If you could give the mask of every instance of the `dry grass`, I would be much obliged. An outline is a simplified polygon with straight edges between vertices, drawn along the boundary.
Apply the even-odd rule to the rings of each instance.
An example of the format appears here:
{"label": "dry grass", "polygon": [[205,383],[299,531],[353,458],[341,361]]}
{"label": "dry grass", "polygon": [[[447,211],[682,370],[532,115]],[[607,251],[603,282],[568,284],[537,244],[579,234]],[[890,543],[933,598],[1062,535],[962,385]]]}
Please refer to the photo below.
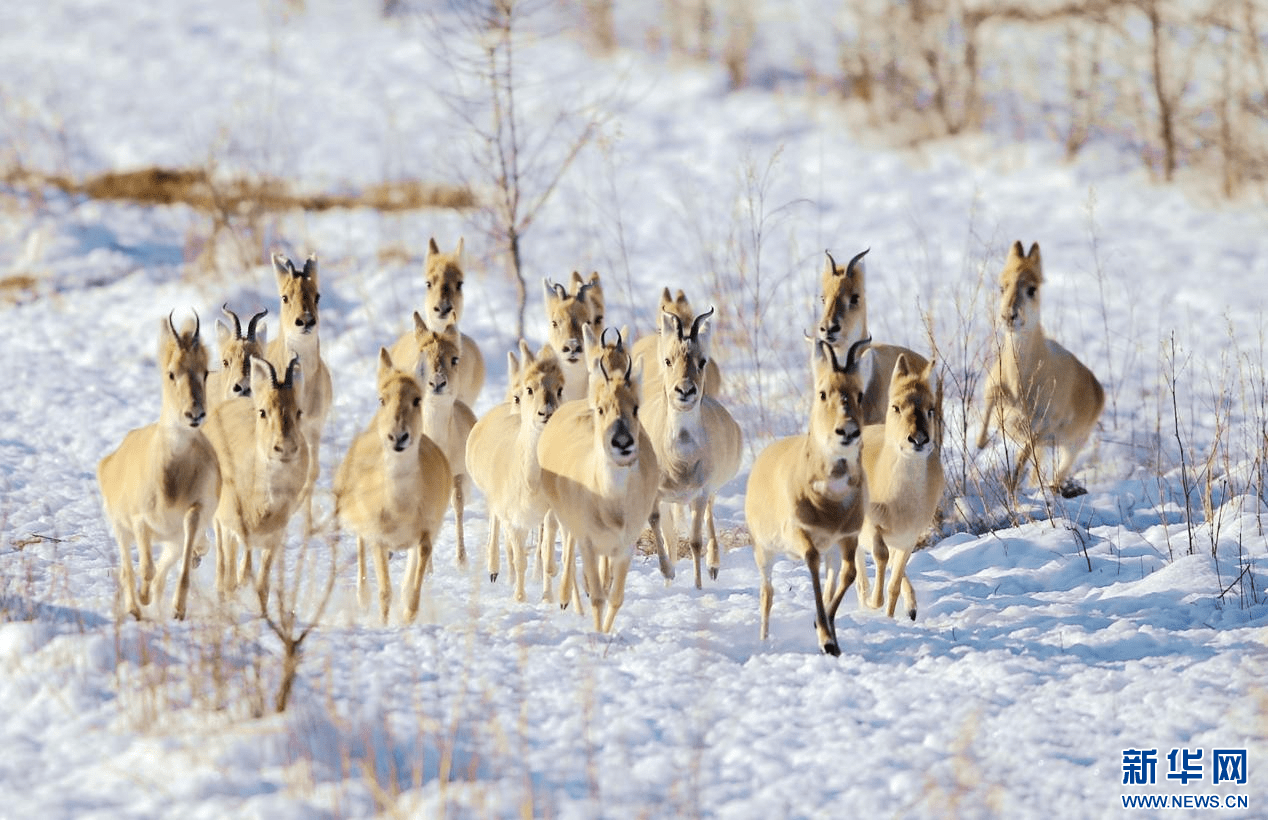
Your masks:
{"label": "dry grass", "polygon": [[259,176],[216,179],[206,169],[149,167],[127,171],[111,171],[81,179],[61,174],[46,174],[13,167],[3,174],[4,183],[26,190],[53,188],[68,194],[87,196],[98,200],[122,201],[145,205],[186,205],[200,211],[215,213],[233,213],[251,210],[280,211],[295,210],[322,211],[340,208],[369,208],[388,213],[434,208],[463,209],[475,207],[476,199],[469,188],[410,180],[379,183],[351,193],[303,192],[282,180]]}

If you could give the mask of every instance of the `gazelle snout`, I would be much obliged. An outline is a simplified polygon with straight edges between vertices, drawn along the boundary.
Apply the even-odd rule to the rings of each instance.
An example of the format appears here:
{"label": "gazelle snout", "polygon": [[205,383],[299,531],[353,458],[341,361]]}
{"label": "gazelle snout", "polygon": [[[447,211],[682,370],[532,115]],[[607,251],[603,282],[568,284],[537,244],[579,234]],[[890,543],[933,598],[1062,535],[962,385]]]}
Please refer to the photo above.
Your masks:
{"label": "gazelle snout", "polygon": [[305,312],[297,316],[295,320],[295,324],[297,328],[301,329],[303,333],[310,333],[317,324],[317,320],[315,314],[309,311]]}
{"label": "gazelle snout", "polygon": [[834,431],[843,446],[847,446],[852,444],[858,440],[861,434],[861,429],[855,420],[849,419],[843,424],[838,426]]}
{"label": "gazelle snout", "polygon": [[411,438],[409,431],[405,431],[393,432],[388,434],[388,439],[395,452],[401,452],[405,450],[409,447]]}
{"label": "gazelle snout", "polygon": [[819,338],[827,343],[832,344],[836,342],[841,330],[840,322],[834,319],[830,323],[826,322],[820,323],[818,327]]}
{"label": "gazelle snout", "polygon": [[609,442],[610,447],[614,460],[619,464],[623,465],[633,463],[637,458],[637,439],[632,433],[629,426],[623,418],[615,423]]}

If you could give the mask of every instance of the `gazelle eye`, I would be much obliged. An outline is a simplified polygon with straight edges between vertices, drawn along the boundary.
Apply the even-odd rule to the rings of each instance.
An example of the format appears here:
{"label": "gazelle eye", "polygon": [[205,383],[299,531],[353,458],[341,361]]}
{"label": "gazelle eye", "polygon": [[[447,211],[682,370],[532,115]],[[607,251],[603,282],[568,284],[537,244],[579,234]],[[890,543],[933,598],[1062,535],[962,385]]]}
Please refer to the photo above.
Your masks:
{"label": "gazelle eye", "polygon": [[264,409],[260,409],[258,412],[258,416],[260,419],[264,419],[266,417],[266,413]]}
{"label": "gazelle eye", "polygon": [[298,420],[302,417],[303,413],[303,411],[297,408],[296,413],[296,419]]}
{"label": "gazelle eye", "polygon": [[557,396],[558,398],[562,398],[563,388],[561,387],[557,389]]}
{"label": "gazelle eye", "polygon": [[456,356],[451,358],[451,366],[457,366],[460,359]]}
{"label": "gazelle eye", "polygon": [[899,406],[895,404],[891,406],[892,411],[897,414],[901,412]]}
{"label": "gazelle eye", "polygon": [[552,328],[557,329],[559,325],[557,320],[552,320],[551,325]]}
{"label": "gazelle eye", "polygon": [[819,400],[822,401],[826,401],[827,399],[826,391],[820,391],[819,394]]}
{"label": "gazelle eye", "polygon": [[699,366],[700,368],[704,368],[706,366],[707,362],[707,358],[703,357],[701,357],[699,361]]}
{"label": "gazelle eye", "polygon": [[856,399],[859,405],[862,405],[864,395],[862,391],[859,391],[857,394]]}
{"label": "gazelle eye", "polygon": [[531,397],[533,395],[533,391],[531,387],[527,387],[526,390],[526,394]]}
{"label": "gazelle eye", "polygon": [[860,298],[858,294],[852,294],[850,300],[850,307],[857,307],[860,302]]}
{"label": "gazelle eye", "polygon": [[223,361],[222,359],[222,367],[226,368],[226,370],[229,366],[229,362],[228,359],[224,359]]}
{"label": "gazelle eye", "polygon": [[593,318],[592,324],[595,326],[601,326],[603,322],[603,315],[599,315]]}
{"label": "gazelle eye", "polygon": [[639,417],[638,416],[638,412],[639,408],[636,404],[633,408],[632,412],[632,416],[635,418]]}
{"label": "gazelle eye", "polygon": [[380,396],[379,401],[379,403],[381,407],[386,406],[386,400],[384,397]]}
{"label": "gazelle eye", "polygon": [[462,282],[457,282],[455,285],[455,291],[461,292],[462,288]]}
{"label": "gazelle eye", "polygon": [[314,304],[318,304],[320,302],[321,294],[317,293],[315,296],[314,300]]}
{"label": "gazelle eye", "polygon": [[1036,294],[1036,289],[1033,285],[1027,288],[1027,293],[1028,297],[1033,298]]}
{"label": "gazelle eye", "polygon": [[520,396],[517,394],[513,394],[512,399],[514,405],[518,406],[521,402]]}
{"label": "gazelle eye", "polygon": [[419,407],[421,402],[421,397],[415,396],[412,401],[412,405],[415,407]]}
{"label": "gazelle eye", "polygon": [[281,298],[281,303],[284,304],[288,304],[289,302],[289,297],[286,295],[282,295]]}
{"label": "gazelle eye", "polygon": [[669,367],[671,366],[671,362],[670,358],[665,358],[664,361],[664,365],[665,367]]}
{"label": "gazelle eye", "polygon": [[170,381],[175,381],[175,376],[174,372],[170,371],[169,370],[168,375]]}

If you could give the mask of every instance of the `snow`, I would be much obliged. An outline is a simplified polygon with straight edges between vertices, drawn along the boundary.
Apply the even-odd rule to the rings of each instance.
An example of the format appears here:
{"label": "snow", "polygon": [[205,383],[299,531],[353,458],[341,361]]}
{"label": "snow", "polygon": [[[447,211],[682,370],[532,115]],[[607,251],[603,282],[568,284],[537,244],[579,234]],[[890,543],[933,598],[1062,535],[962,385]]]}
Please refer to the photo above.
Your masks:
{"label": "snow", "polygon": [[[254,261],[196,274],[210,220],[184,207],[151,208],[0,188],[0,278],[34,276],[37,296],[0,303],[0,817],[414,816],[1065,817],[1112,816],[1130,793],[1249,795],[1249,808],[1229,816],[1262,816],[1268,732],[1264,611],[1263,340],[1268,244],[1261,204],[1193,202],[1179,187],[1155,187],[1110,145],[1063,162],[1059,146],[980,135],[899,150],[878,147],[842,106],[754,87],[729,94],[722,70],[625,51],[597,58],[563,27],[545,26],[523,46],[526,109],[543,118],[584,79],[611,115],[526,234],[529,336],[542,340],[538,279],[597,269],[606,283],[608,324],[649,331],[661,286],[685,287],[697,306],[720,306],[715,348],[728,384],[724,398],[746,433],[745,465],[716,501],[729,541],[718,580],[691,589],[685,560],[667,587],[649,556],[637,555],[612,636],[553,603],[518,603],[483,571],[484,502],[467,503],[468,568],[455,567],[453,529],[443,531],[417,623],[384,625],[356,604],[348,537],[338,543],[334,599],[307,641],[290,709],[270,714],[283,651],[247,598],[217,603],[210,559],[195,571],[189,621],[171,622],[165,600],[137,624],[118,613],[116,544],[101,511],[94,466],[129,430],[157,418],[156,322],[195,308],[208,332],[221,304],[277,311],[264,247],[321,256],[323,349],[337,392],[324,439],[319,507],[329,512],[329,481],[346,445],[372,414],[375,352],[405,328],[422,297],[419,269],[429,235],[448,248],[464,234],[470,264],[464,331],[480,340],[490,372],[477,414],[502,397],[513,300],[471,215],[433,210],[403,216],[340,210],[266,218]],[[461,124],[444,106],[454,75],[427,31],[429,15],[384,21],[374,3],[158,3],[52,0],[0,5],[0,155],[43,171],[82,174],[154,164],[270,173],[310,190],[346,190],[390,178],[457,183],[475,176]],[[926,311],[948,368],[946,523],[908,567],[921,606],[915,623],[860,609],[851,593],[838,618],[842,657],[817,654],[808,573],[790,560],[777,563],[770,641],[758,641],[757,576],[741,513],[748,464],[766,442],[804,427],[807,366],[802,331],[814,321],[823,248],[846,257],[868,246],[869,320],[874,337],[927,349]],[[1045,327],[1107,383],[1102,426],[1076,472],[1089,494],[1055,501],[1032,487],[1010,511],[997,492],[1003,445],[968,452],[979,420],[974,378],[988,351],[993,280],[1013,239],[1043,244]],[[1158,749],[1158,786],[1123,786],[1123,750]],[[305,562],[298,614],[310,613],[331,553],[322,535]],[[1169,750],[1205,749],[1206,778],[1185,786],[1165,778]],[[1214,749],[1248,749],[1247,784],[1210,785]],[[1213,451],[1209,510],[1201,466]],[[291,532],[292,577],[302,548]]]}

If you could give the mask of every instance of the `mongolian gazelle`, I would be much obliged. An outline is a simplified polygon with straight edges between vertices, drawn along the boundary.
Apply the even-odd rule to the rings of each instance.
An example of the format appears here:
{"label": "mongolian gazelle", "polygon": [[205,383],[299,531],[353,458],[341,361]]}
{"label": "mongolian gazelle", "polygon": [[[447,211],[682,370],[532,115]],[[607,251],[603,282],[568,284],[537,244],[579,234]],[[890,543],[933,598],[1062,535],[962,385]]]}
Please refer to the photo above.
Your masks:
{"label": "mongolian gazelle", "polygon": [[[761,578],[760,605],[760,639],[767,640],[773,593],[771,570],[779,553],[787,553],[804,561],[810,573],[815,601],[815,624],[822,651],[835,656],[841,654],[835,628],[835,614],[856,573],[857,540],[867,506],[867,491],[861,463],[860,382],[856,372],[858,349],[867,342],[862,339],[849,349],[845,366],[840,365],[833,349],[823,341],[816,341],[813,358],[814,391],[808,433],[779,439],[766,447],[754,461],[746,488],[745,517],[754,544],[754,555]],[[821,558],[836,547],[844,569],[826,602],[820,577]]]}
{"label": "mongolian gazelle", "polygon": [[1027,464],[1032,461],[1037,482],[1041,480],[1037,448],[1055,445],[1060,455],[1050,487],[1068,498],[1086,492],[1083,488],[1065,482],[1075,460],[1095,426],[1104,404],[1104,390],[1092,372],[1059,343],[1045,337],[1040,321],[1040,290],[1043,280],[1040,252],[1037,242],[1025,254],[1020,240],[1011,245],[1000,279],[999,320],[1005,325],[997,359],[988,370],[983,419],[977,442],[978,449],[985,447],[992,422],[1020,446],[1016,462],[1007,481],[1010,494],[1016,492]]}
{"label": "mongolian gazelle", "polygon": [[[868,491],[868,502],[859,541],[860,547],[870,549],[876,566],[876,588],[870,598],[866,570],[858,564],[858,593],[860,602],[875,609],[885,605],[887,615],[893,618],[900,589],[906,602],[906,612],[913,621],[916,616],[916,599],[906,572],[906,564],[920,537],[928,530],[938,506],[945,482],[941,461],[941,401],[930,386],[933,363],[920,372],[911,368],[904,354],[899,356],[889,382],[889,408],[884,425],[868,425],[863,429],[862,456]],[[892,576],[886,585],[886,568],[892,561]]]}
{"label": "mongolian gazelle", "polygon": [[[255,584],[262,608],[267,603],[270,566],[282,544],[289,520],[302,501],[309,474],[310,449],[301,428],[303,412],[298,403],[305,379],[298,357],[291,359],[282,382],[278,382],[275,368],[266,359],[251,358],[251,400],[225,402],[214,409],[206,429],[220,463],[224,483],[215,517],[218,550],[216,571],[218,590],[223,594],[245,580],[251,571],[253,550],[263,551]],[[240,543],[246,550],[240,566],[237,561],[236,547]]]}
{"label": "mongolian gazelle", "polygon": [[280,254],[274,253],[272,259],[281,304],[279,336],[267,346],[267,357],[275,370],[288,369],[291,361],[297,357],[303,376],[298,405],[303,412],[301,427],[308,446],[307,474],[303,494],[306,532],[312,532],[314,524],[313,507],[313,493],[320,470],[319,457],[324,424],[333,399],[332,383],[330,373],[320,354],[318,305],[320,298],[316,255],[310,255],[302,268],[297,270],[291,261]]}
{"label": "mongolian gazelle", "polygon": [[[536,446],[544,428],[560,404],[563,391],[564,377],[554,350],[546,344],[535,358],[526,342],[520,340],[518,357],[508,351],[508,373],[511,380],[512,400],[491,409],[473,427],[467,442],[466,457],[469,474],[486,498],[489,521],[487,564],[491,580],[497,580],[500,559],[498,541],[499,533],[506,538],[508,558],[514,577],[514,597],[524,601],[527,557],[526,544],[529,533],[542,526],[550,508],[542,486]],[[553,527],[547,527],[548,535],[543,534],[539,561],[543,578],[543,600],[550,598],[550,579],[554,573]]]}
{"label": "mongolian gazelle", "polygon": [[924,357],[905,347],[885,344],[871,344],[868,328],[865,272],[861,260],[869,251],[865,250],[852,258],[843,269],[827,251],[822,276],[822,295],[823,311],[816,329],[816,338],[832,346],[839,360],[857,341],[870,340],[858,358],[858,373],[864,392],[861,424],[882,424],[886,416],[889,377],[899,355],[905,355],[910,366],[921,370],[929,364]]}
{"label": "mongolian gazelle", "polygon": [[390,351],[391,360],[399,367],[414,375],[423,390],[423,432],[442,449],[452,472],[452,504],[455,520],[458,565],[466,565],[464,529],[464,484],[467,473],[466,462],[466,442],[477,419],[469,406],[457,397],[453,380],[465,352],[461,335],[456,326],[451,324],[438,329],[430,327],[418,311],[413,313],[414,331],[396,342]]}
{"label": "mongolian gazelle", "polygon": [[[430,238],[424,265],[425,300],[422,312],[429,327],[439,330],[458,325],[462,317],[465,300],[463,289],[464,276],[463,261],[464,240],[460,237],[454,251],[447,253],[441,252],[435,238]],[[459,401],[473,407],[486,379],[486,365],[481,351],[474,339],[462,332],[461,337],[461,359],[452,377],[453,387]],[[406,331],[391,348],[393,352],[410,347],[413,331]],[[399,367],[409,370],[410,364],[397,359],[393,353]]]}
{"label": "mongolian gazelle", "polygon": [[677,558],[678,533],[675,518],[662,508],[665,504],[686,505],[690,510],[690,544],[693,556],[695,587],[700,589],[704,527],[708,529],[708,562],[710,578],[716,579],[720,563],[719,550],[712,512],[712,498],[720,487],[735,476],[740,464],[742,440],[740,428],[728,411],[705,391],[710,311],[692,318],[689,333],[677,313],[663,312],[658,340],[659,378],[646,383],[643,393],[644,425],[655,451],[661,474],[658,500],[652,525],[661,524],[662,538],[668,561],[666,577],[673,578],[673,565]]}
{"label": "mongolian gazelle", "polygon": [[543,280],[545,306],[548,323],[547,339],[560,358],[565,380],[564,401],[586,399],[589,376],[583,353],[583,328],[588,326],[596,336],[601,335],[602,328],[595,320],[595,307],[591,294],[599,287],[597,278],[581,284],[577,276],[577,289],[570,294],[561,284],[553,283],[548,279]]}
{"label": "mongolian gazelle", "polygon": [[226,304],[221,310],[234,321],[232,329],[220,319],[216,323],[219,353],[221,360],[221,369],[210,373],[207,383],[207,390],[209,407],[213,407],[226,400],[250,395],[250,374],[249,359],[253,356],[263,357],[266,344],[266,329],[259,321],[268,313],[267,308],[251,316],[244,336],[239,318]]}
{"label": "mongolian gazelle", "polygon": [[[173,604],[174,617],[185,618],[190,576],[196,543],[205,537],[205,530],[215,512],[221,492],[221,473],[216,453],[200,427],[206,418],[205,391],[208,357],[200,339],[197,317],[192,328],[176,329],[170,315],[161,325],[158,347],[158,362],[162,378],[162,401],[159,422],[129,432],[117,449],[99,462],[97,475],[106,514],[112,524],[121,554],[120,575],[124,607],[135,618],[140,619],[140,606],[150,604],[152,582],[156,587],[153,598],[161,598],[168,571],[178,559],[181,565]],[[131,555],[132,543],[136,543],[141,575],[139,595]],[[153,541],[165,544],[156,572],[151,551]]]}
{"label": "mongolian gazelle", "polygon": [[405,622],[412,622],[417,613],[422,579],[431,557],[434,539],[444,518],[452,485],[450,465],[439,447],[423,433],[422,390],[412,375],[395,368],[387,349],[380,349],[377,382],[379,408],[369,426],[353,440],[334,480],[336,518],[357,535],[357,591],[359,604],[364,607],[368,600],[366,585],[366,552],[372,551],[378,585],[379,612],[386,624],[392,595],[387,560],[391,551],[408,551],[409,555],[401,588]]}
{"label": "mongolian gazelle", "polygon": [[[631,562],[634,545],[655,505],[660,472],[651,443],[638,420],[638,380],[628,367],[623,373],[609,373],[601,364],[599,377],[591,380],[587,401],[567,402],[558,409],[543,430],[537,448],[543,486],[553,511],[566,533],[565,541],[580,550],[596,631],[609,632],[623,600],[626,576]],[[561,603],[575,592],[574,563],[565,559],[561,590]]]}
{"label": "mongolian gazelle", "polygon": [[[650,388],[652,381],[660,378],[661,358],[658,354],[660,333],[641,337],[632,345],[632,354],[635,361],[643,363],[643,382],[645,389]],[[686,326],[692,323],[696,314],[682,289],[677,290],[676,296],[672,296],[668,287],[664,287],[660,300],[659,309],[660,316],[668,313],[677,317],[681,325]],[[721,376],[719,367],[707,344],[701,349],[706,360],[704,378],[704,395],[716,398],[721,388]],[[663,320],[658,326],[658,330],[664,328]]]}

